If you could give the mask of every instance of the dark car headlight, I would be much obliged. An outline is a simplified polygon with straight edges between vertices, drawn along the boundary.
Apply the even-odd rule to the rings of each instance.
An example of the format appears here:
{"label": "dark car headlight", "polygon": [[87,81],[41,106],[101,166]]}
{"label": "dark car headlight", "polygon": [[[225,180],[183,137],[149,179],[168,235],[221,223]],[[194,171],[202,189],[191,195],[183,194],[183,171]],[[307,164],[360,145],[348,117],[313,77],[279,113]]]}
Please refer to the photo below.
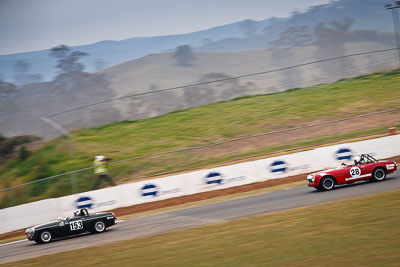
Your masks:
{"label": "dark car headlight", "polygon": [[34,228],[28,228],[27,230],[26,228],[25,234],[29,234],[27,233],[32,234],[34,233]]}
{"label": "dark car headlight", "polygon": [[25,232],[25,233],[29,240],[32,240],[34,236],[34,233],[35,229],[33,228],[28,228]]}

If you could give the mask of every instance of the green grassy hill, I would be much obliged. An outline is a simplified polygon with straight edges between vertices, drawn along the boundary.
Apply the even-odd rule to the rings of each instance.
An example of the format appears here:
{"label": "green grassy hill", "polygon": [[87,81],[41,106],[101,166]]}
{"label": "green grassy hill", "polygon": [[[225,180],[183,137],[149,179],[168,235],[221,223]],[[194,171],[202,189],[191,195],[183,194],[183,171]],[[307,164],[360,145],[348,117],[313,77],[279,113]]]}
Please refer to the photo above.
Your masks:
{"label": "green grassy hill", "polygon": [[[5,188],[70,171],[91,166],[94,155],[102,154],[112,157],[114,161],[222,141],[238,137],[261,133],[273,130],[357,115],[398,107],[400,96],[400,70],[384,73],[380,73],[302,89],[292,90],[283,93],[246,97],[227,102],[174,112],[158,117],[136,121],[124,121],[89,129],[85,129],[72,132],[73,142],[73,150],[69,139],[59,138],[30,147],[31,155],[25,160],[14,159],[0,169],[0,188]],[[380,117],[346,130],[341,128],[319,135],[297,134],[297,140],[290,137],[260,140],[255,143],[253,139],[243,143],[147,158],[115,164],[110,167],[112,176],[120,183],[140,177],[190,168],[198,168],[213,164],[292,147],[299,147],[310,144],[322,143],[380,131],[386,127],[377,122],[386,120]],[[71,193],[71,184],[69,175],[16,189],[12,192],[0,194],[2,207],[50,197],[54,197]],[[79,191],[89,190],[93,182],[92,170],[75,174]],[[400,124],[400,115],[391,120]]]}

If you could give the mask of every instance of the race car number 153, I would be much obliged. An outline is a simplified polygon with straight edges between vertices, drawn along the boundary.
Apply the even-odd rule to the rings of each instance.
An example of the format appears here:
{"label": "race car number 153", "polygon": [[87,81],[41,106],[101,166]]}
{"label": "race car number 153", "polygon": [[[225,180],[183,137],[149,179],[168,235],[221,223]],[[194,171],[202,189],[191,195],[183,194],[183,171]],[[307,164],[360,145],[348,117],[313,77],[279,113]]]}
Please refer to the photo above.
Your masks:
{"label": "race car number 153", "polygon": [[80,230],[78,229],[83,229],[83,224],[81,220],[77,220],[79,221],[74,221],[70,223],[70,227],[71,231]]}

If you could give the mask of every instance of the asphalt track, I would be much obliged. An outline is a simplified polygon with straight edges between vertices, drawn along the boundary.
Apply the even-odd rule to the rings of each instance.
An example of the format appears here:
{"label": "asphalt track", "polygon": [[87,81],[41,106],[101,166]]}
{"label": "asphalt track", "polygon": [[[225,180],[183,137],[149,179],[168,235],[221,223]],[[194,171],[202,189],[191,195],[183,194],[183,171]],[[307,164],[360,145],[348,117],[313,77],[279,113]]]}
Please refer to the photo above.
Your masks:
{"label": "asphalt track", "polygon": [[400,170],[392,174],[388,175],[388,179],[382,182],[371,183],[369,182],[360,182],[345,186],[336,187],[335,190],[326,192],[319,192],[311,188],[305,187],[299,187],[287,190],[264,194],[202,206],[123,221],[108,229],[105,233],[92,235],[84,235],[56,241],[43,245],[39,245],[33,242],[23,240],[0,245],[0,264],[50,254],[92,246],[122,240],[168,232],[175,230],[221,222],[233,219],[245,217],[277,211],[290,209],[344,199],[393,190],[400,189]]}

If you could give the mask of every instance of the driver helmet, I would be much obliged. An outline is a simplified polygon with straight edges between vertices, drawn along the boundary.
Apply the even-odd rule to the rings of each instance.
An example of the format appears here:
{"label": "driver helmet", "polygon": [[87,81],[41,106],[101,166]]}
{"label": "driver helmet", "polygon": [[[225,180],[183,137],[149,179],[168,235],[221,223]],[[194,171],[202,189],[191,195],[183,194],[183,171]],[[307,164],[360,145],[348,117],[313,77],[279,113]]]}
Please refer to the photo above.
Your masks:
{"label": "driver helmet", "polygon": [[359,164],[359,163],[361,159],[361,157],[359,156],[355,156],[354,158],[354,162],[355,164]]}
{"label": "driver helmet", "polygon": [[73,214],[75,215],[73,216],[80,216],[80,210],[75,210]]}
{"label": "driver helmet", "polygon": [[96,160],[100,161],[105,159],[105,156],[103,155],[99,155],[95,157],[95,161]]}

